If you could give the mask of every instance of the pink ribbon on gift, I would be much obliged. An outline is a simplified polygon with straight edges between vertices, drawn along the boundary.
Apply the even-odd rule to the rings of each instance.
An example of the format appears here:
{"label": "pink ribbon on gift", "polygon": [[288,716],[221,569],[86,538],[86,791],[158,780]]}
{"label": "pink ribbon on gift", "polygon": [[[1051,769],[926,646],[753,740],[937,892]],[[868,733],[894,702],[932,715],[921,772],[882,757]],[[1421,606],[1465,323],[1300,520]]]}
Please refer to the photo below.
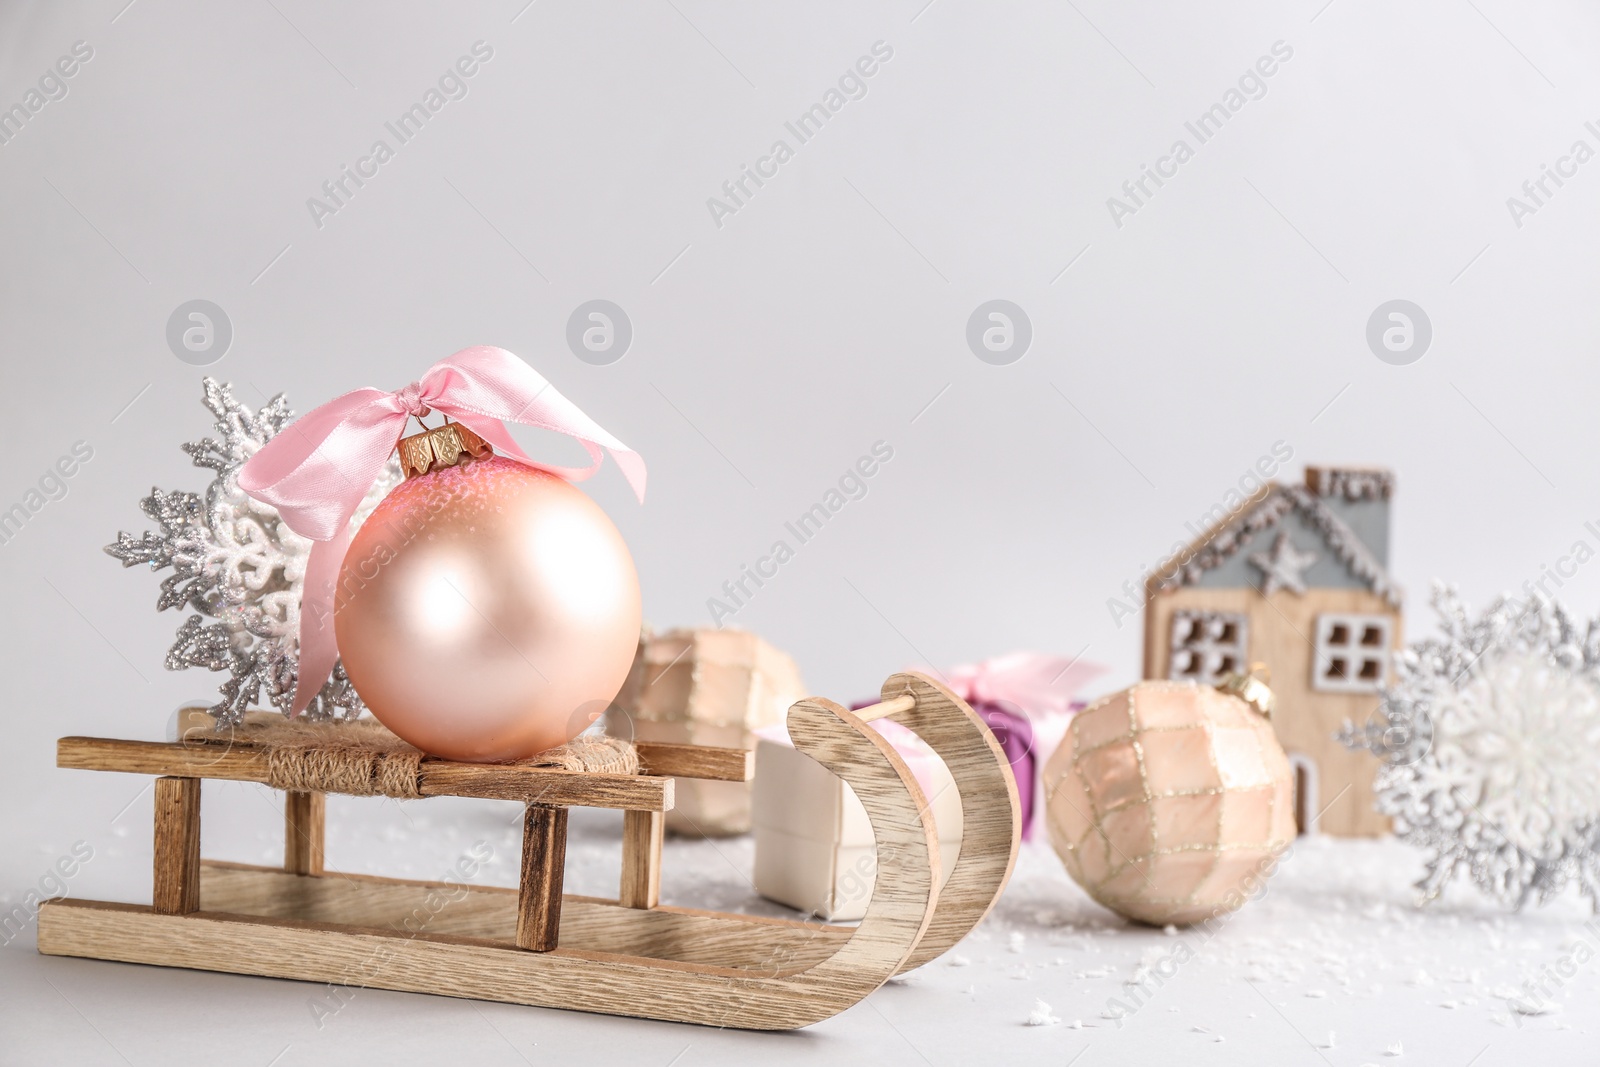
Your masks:
{"label": "pink ribbon on gift", "polygon": [[[518,357],[500,348],[476,345],[437,362],[418,380],[395,393],[369,387],[349,392],[307,413],[273,438],[238,471],[238,486],[250,496],[276,508],[289,528],[314,542],[306,567],[300,608],[299,669],[291,716],[304,710],[332,672],[338,658],[332,615],[338,571],[352,536],[351,519],[393,453],[409,419],[436,411],[462,424],[489,443],[498,454],[574,482],[593,476],[609,451],[642,504],[647,472],[642,458],[602,428]],[[534,462],[511,438],[506,421],[551,430],[578,440],[593,461],[586,467],[561,467]]]}
{"label": "pink ribbon on gift", "polygon": [[1074,695],[1107,669],[1099,665],[1036,652],[1017,651],[976,663],[957,666],[946,673],[946,685],[971,706],[996,736],[1017,780],[1024,838],[1031,838],[1036,784],[1046,760],[1061,742],[1075,708]]}
{"label": "pink ribbon on gift", "polygon": [[1075,694],[1095,678],[1107,672],[1103,666],[1064,657],[1028,651],[1018,651],[991,658],[978,663],[956,666],[944,674],[946,685],[970,704],[987,703],[1009,704],[1031,713],[1064,715],[1070,711]]}

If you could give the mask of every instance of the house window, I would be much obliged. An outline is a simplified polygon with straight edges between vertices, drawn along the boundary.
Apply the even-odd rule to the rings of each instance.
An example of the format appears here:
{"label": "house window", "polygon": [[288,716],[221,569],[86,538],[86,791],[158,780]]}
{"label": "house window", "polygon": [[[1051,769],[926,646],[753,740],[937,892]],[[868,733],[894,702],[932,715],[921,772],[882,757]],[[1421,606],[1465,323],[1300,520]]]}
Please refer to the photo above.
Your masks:
{"label": "house window", "polygon": [[1176,680],[1192,680],[1202,684],[1215,684],[1230,674],[1244,670],[1247,658],[1248,618],[1242,613],[1188,610],[1178,610],[1173,615],[1168,678]]}
{"label": "house window", "polygon": [[1376,693],[1387,680],[1393,636],[1393,618],[1381,615],[1321,614],[1317,619],[1312,689],[1329,692]]}

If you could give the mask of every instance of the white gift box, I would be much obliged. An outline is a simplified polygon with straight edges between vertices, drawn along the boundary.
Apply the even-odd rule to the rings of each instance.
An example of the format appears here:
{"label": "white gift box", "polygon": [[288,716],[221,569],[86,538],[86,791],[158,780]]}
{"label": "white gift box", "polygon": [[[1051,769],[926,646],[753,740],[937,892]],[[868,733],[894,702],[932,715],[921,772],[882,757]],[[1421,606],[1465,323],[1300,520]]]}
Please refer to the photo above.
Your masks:
{"label": "white gift box", "polygon": [[[853,921],[863,918],[875,883],[876,858],[874,837],[866,811],[850,787],[816,761],[793,748],[783,725],[758,730],[752,813],[755,850],[754,885],[762,896],[830,921]],[[938,831],[941,886],[954,867],[962,834],[962,809],[957,789],[943,761],[916,734],[892,721],[882,720],[871,725],[888,739],[913,772],[927,799]]]}

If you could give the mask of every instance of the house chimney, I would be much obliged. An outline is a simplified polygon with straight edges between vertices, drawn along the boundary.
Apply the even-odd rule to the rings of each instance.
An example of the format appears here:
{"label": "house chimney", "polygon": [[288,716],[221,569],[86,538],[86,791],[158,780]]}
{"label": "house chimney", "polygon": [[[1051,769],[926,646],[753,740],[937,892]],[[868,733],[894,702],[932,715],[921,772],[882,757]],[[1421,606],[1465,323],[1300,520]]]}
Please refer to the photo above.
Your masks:
{"label": "house chimney", "polygon": [[1389,508],[1395,485],[1394,472],[1383,468],[1351,466],[1347,467],[1307,466],[1305,474],[1305,487],[1352,529],[1382,566],[1388,567],[1389,523]]}

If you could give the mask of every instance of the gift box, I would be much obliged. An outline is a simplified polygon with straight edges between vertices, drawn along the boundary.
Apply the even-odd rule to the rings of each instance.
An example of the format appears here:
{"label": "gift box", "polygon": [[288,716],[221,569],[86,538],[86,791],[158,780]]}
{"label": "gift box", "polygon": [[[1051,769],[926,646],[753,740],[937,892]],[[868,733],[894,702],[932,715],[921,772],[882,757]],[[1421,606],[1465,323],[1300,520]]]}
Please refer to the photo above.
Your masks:
{"label": "gift box", "polygon": [[[875,870],[873,838],[866,812],[848,785],[793,748],[782,726],[758,731],[754,789],[755,887],[763,896],[832,921],[860,920],[870,899]],[[1065,737],[1074,711],[1084,706],[1072,696],[1106,670],[1098,665],[1030,652],[1018,652],[941,672],[923,669],[932,677],[939,677],[985,721],[1008,758],[1016,778],[1026,837],[1035,811],[1044,810],[1042,767]],[[953,868],[961,840],[961,801],[943,761],[914,733],[889,718],[870,724],[891,742],[916,777],[928,799],[940,842],[941,884]]]}
{"label": "gift box", "polygon": [[[761,896],[831,921],[853,921],[863,918],[875,883],[876,858],[874,836],[865,810],[851,787],[793,746],[783,726],[758,731],[752,819],[755,839],[754,884]],[[946,764],[916,734],[892,721],[881,720],[872,724],[895,748],[919,782],[936,825],[940,852],[940,885],[947,879],[957,858],[962,832],[962,805]]]}
{"label": "gift box", "polygon": [[[607,731],[640,741],[749,749],[755,747],[757,729],[782,723],[790,705],[807,695],[793,659],[751,632],[732,629],[677,630],[643,635],[631,674],[613,704],[624,714],[607,715]],[[724,836],[748,832],[751,825],[751,784],[678,779],[675,784],[675,807],[665,814],[665,830],[687,836]]]}
{"label": "gift box", "polygon": [[[988,725],[1007,756],[1017,783],[1024,839],[1031,839],[1035,813],[1045,808],[1043,768],[1067,734],[1073,715],[1086,705],[1073,697],[1108,669],[1097,664],[1032,652],[1014,652],[977,663],[957,666],[942,676],[945,685],[969,704]],[[941,677],[939,672],[927,671],[933,677]]]}

